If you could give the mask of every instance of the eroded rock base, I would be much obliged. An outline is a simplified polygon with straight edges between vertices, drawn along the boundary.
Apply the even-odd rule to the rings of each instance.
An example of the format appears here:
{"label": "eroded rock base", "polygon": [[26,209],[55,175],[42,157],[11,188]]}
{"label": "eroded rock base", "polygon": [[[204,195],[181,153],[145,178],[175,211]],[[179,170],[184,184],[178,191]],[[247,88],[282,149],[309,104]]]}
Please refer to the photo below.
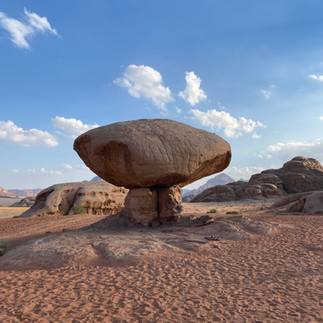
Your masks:
{"label": "eroded rock base", "polygon": [[174,186],[167,188],[143,188],[131,189],[128,193],[125,199],[125,207],[123,212],[130,216],[134,222],[146,226],[156,226],[171,221],[178,221],[179,218],[182,211],[182,192],[180,187],[176,186]]}

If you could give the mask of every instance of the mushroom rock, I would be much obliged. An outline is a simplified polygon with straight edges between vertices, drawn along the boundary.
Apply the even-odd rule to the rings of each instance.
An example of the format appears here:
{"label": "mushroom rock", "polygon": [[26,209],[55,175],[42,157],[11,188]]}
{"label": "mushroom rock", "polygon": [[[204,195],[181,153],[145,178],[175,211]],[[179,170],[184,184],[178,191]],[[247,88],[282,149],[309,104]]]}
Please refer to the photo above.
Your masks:
{"label": "mushroom rock", "polygon": [[163,119],[143,119],[134,121],[120,122],[93,129],[79,136],[74,143],[74,148],[86,165],[101,178],[117,186],[122,186],[130,189],[126,199],[124,211],[131,215],[135,222],[150,225],[155,221],[163,222],[169,220],[174,220],[181,213],[181,188],[199,179],[222,171],[229,165],[231,158],[231,149],[229,144],[220,137],[212,133],[171,120]]}

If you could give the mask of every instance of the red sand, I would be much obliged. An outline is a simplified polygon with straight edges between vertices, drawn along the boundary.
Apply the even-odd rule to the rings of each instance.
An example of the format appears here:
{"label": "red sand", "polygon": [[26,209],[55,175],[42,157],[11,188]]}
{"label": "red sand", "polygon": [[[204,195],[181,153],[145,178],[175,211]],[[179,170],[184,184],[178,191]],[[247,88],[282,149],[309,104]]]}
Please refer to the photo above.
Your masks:
{"label": "red sand", "polygon": [[[259,236],[238,241],[230,241],[215,248],[210,244],[204,245],[199,253],[186,251],[169,253],[165,251],[146,255],[136,262],[119,264],[108,267],[89,267],[83,266],[63,267],[56,269],[24,271],[13,270],[1,272],[0,289],[0,322],[186,322],[323,322],[323,286],[322,282],[323,266],[323,216],[275,215],[262,215],[249,211],[249,217],[290,225],[277,232],[266,236]],[[0,239],[16,239],[14,246],[36,236],[44,235],[46,231],[60,231],[64,228],[76,228],[96,221],[100,218],[86,215],[50,219],[0,219]]]}

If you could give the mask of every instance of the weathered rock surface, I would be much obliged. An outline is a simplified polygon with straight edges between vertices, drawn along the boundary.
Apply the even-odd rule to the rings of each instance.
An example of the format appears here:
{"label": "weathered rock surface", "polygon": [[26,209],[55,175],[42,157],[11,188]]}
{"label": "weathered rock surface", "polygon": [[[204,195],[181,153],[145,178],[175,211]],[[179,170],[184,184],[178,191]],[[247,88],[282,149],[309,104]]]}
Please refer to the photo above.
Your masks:
{"label": "weathered rock surface", "polygon": [[221,171],[227,167],[231,159],[231,149],[229,144],[217,135],[174,121],[165,119],[144,119],[133,121],[115,123],[88,131],[77,138],[74,143],[74,148],[87,166],[101,178],[118,186],[123,186],[130,189],[126,199],[124,212],[132,217],[135,223],[140,223],[147,226],[154,226],[169,221],[177,221],[182,208],[181,203],[182,197],[180,188],[198,179]]}
{"label": "weathered rock surface", "polygon": [[130,188],[168,187],[177,185],[184,186],[201,178],[224,170],[229,164],[231,157],[231,148],[227,142],[215,134],[171,120],[163,119],[143,119],[134,121],[120,122],[90,130],[77,138],[74,143],[74,148],[89,168],[103,179],[115,185]]}
{"label": "weathered rock surface", "polygon": [[323,191],[316,191],[312,192],[298,193],[283,198],[272,205],[272,208],[279,208],[283,209],[288,212],[292,212],[312,214],[323,214]]}
{"label": "weathered rock surface", "polygon": [[14,207],[32,207],[34,204],[36,200],[36,197],[30,196],[22,199],[18,202],[14,203],[11,205],[9,206]]}
{"label": "weathered rock surface", "polygon": [[270,197],[277,197],[295,193],[312,191],[323,190],[323,168],[319,161],[312,158],[299,157],[294,158],[290,161],[285,163],[282,168],[266,170],[258,174],[253,175],[250,179],[248,183],[240,182],[230,183],[226,185],[218,186],[206,190],[191,200],[191,202],[201,202],[222,201],[226,201],[244,199],[260,199]]}
{"label": "weathered rock surface", "polygon": [[78,213],[99,214],[103,214],[110,215],[118,212],[124,207],[124,200],[128,190],[124,188],[115,186],[111,184],[104,182],[95,183],[91,182],[76,182],[74,183],[66,183],[53,185],[43,190],[37,195],[35,203],[31,208],[20,215],[19,217],[55,216],[65,215]]}

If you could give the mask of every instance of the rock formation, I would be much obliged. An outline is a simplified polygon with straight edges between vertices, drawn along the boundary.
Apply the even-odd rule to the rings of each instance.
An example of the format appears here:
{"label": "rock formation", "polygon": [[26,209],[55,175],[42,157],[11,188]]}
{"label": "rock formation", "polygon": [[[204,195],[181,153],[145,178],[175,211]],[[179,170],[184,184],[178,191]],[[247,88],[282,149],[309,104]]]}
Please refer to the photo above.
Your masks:
{"label": "rock formation", "polygon": [[0,197],[9,198],[17,198],[21,197],[21,196],[8,192],[7,190],[1,187],[0,188]]}
{"label": "rock formation", "polygon": [[309,192],[293,194],[289,196],[283,198],[273,204],[271,208],[278,208],[283,209],[288,212],[304,213],[311,214],[323,214],[323,191],[316,191],[312,192]]}
{"label": "rock formation", "polygon": [[49,187],[40,192],[37,196],[34,204],[31,208],[20,215],[19,217],[59,216],[79,213],[98,214],[104,214],[109,215],[119,212],[124,206],[124,200],[128,191],[124,188],[115,186],[111,184],[104,182],[95,183],[91,182],[76,182],[74,183],[69,183],[57,184]]}
{"label": "rock formation", "polygon": [[244,199],[255,199],[271,197],[277,197],[295,193],[312,191],[323,190],[323,168],[319,161],[312,158],[307,158],[298,156],[285,163],[282,168],[266,170],[258,174],[252,175],[248,183],[242,182],[236,182],[225,185],[216,186],[208,189],[201,193],[191,200],[191,202],[201,202],[222,201],[226,201]]}
{"label": "rock formation", "polygon": [[74,148],[87,166],[101,178],[115,185],[131,189],[126,199],[125,212],[130,215],[135,222],[148,225],[169,220],[175,220],[181,211],[181,188],[201,178],[224,170],[229,164],[231,157],[230,145],[217,135],[170,120],[164,119],[144,119],[135,121],[121,122],[90,130],[77,138],[74,143]]}
{"label": "rock formation", "polygon": [[32,207],[34,205],[36,198],[37,197],[30,196],[28,197],[26,197],[22,199],[18,202],[14,203],[11,205],[9,206],[12,207]]}

